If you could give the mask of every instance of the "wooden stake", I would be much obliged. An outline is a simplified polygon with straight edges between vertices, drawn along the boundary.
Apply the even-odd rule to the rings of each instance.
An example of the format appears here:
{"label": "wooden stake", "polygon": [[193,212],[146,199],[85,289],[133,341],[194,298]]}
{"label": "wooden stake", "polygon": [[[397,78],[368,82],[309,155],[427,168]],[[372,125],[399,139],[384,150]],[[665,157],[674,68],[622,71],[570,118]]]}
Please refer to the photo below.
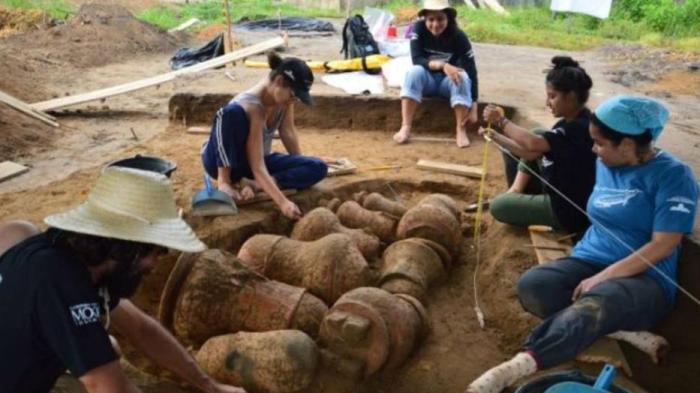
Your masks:
{"label": "wooden stake", "polygon": [[229,0],[224,0],[225,6],[226,15],[227,23],[227,35],[228,43],[226,47],[226,52],[229,53],[232,51],[232,27],[230,11]]}

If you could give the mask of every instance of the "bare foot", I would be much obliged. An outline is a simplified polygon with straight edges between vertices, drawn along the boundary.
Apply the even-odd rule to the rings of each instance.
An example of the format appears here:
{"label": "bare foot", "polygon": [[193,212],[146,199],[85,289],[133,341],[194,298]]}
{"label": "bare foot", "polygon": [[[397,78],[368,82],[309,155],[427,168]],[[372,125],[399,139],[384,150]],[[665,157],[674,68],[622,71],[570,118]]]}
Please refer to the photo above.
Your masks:
{"label": "bare foot", "polygon": [[459,148],[464,148],[470,146],[470,141],[467,135],[466,128],[461,127],[457,127],[456,136],[456,143]]}
{"label": "bare foot", "polygon": [[394,141],[398,144],[403,144],[408,142],[410,138],[411,127],[403,125],[399,131],[393,135],[393,137]]}
{"label": "bare foot", "polygon": [[239,185],[241,189],[248,187],[255,193],[260,192],[261,188],[255,180],[246,178],[241,178],[240,182],[239,180]]}

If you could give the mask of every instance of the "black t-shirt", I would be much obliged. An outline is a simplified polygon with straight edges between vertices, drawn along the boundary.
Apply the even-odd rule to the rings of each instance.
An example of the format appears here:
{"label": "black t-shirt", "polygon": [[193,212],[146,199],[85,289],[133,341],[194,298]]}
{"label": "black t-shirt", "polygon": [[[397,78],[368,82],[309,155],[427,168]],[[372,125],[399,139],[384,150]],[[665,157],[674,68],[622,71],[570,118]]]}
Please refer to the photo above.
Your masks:
{"label": "black t-shirt", "polygon": [[[589,133],[590,111],[584,108],[575,120],[568,122],[563,119],[556,123],[551,131],[543,134],[550,146],[550,151],[543,155],[541,162],[543,177],[585,211],[588,199],[593,189],[595,181],[595,174],[596,156],[592,151],[593,142]],[[560,224],[570,232],[583,232],[590,224],[586,216],[575,208],[550,188],[545,186],[546,192],[550,195],[553,210]]]}
{"label": "black t-shirt", "polygon": [[464,69],[468,75],[471,81],[471,94],[474,101],[478,101],[478,81],[474,53],[472,46],[466,34],[458,28],[451,29],[449,26],[443,33],[438,36],[434,36],[427,28],[423,20],[419,20],[414,24],[410,42],[412,61],[414,65],[420,65],[431,71],[427,64],[432,60],[439,60]]}
{"label": "black t-shirt", "polygon": [[[0,257],[0,392],[25,393],[44,393],[50,391],[58,377],[68,369],[76,378],[95,368],[104,365],[117,359],[101,320],[103,301],[92,281],[90,273],[86,266],[77,260],[67,251],[55,247],[45,234],[39,234],[13,247]],[[118,302],[117,298],[109,307],[114,307]]]}

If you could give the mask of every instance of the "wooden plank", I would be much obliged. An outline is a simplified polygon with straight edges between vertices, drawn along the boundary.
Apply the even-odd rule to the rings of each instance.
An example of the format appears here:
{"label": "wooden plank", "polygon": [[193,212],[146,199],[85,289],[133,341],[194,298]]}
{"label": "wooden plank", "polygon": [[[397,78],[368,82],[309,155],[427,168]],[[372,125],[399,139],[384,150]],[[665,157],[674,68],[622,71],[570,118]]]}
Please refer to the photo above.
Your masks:
{"label": "wooden plank", "polygon": [[529,229],[531,241],[537,257],[539,265],[540,264],[548,262],[570,255],[572,248],[570,238],[559,241],[563,234],[552,231],[545,231],[537,226],[531,226]]}
{"label": "wooden plank", "polygon": [[496,0],[483,0],[487,7],[496,12],[502,15],[504,15],[508,14],[508,13],[502,5]]}
{"label": "wooden plank", "polygon": [[33,109],[42,111],[49,110],[53,110],[86,102],[103,99],[109,97],[126,93],[171,81],[183,75],[190,74],[218,67],[230,62],[267,51],[286,44],[286,37],[277,37],[215,58],[189,67],[148,78],[111,87],[81,94],[65,97],[34,103],[30,105]]}
{"label": "wooden plank", "polygon": [[612,338],[602,337],[585,350],[576,356],[576,360],[581,362],[592,363],[609,363],[624,371],[627,376],[632,376],[632,370],[618,342]]}
{"label": "wooden plank", "polygon": [[186,29],[200,22],[201,21],[197,18],[192,18],[178,26],[168,30],[169,34],[170,33],[181,31]]}
{"label": "wooden plank", "polygon": [[[238,206],[244,206],[262,202],[268,201],[272,200],[267,193],[263,192],[259,192],[251,199],[244,201],[237,201],[236,204]],[[297,193],[297,189],[286,189],[281,191],[285,196],[289,196],[293,195]]]}
{"label": "wooden plank", "polygon": [[54,127],[59,127],[59,125],[52,116],[50,116],[33,108],[28,104],[4,92],[0,91],[0,100],[8,105],[13,108],[27,115],[45,123]]}
{"label": "wooden plank", "polygon": [[417,136],[419,137],[411,137],[410,140],[412,142],[422,142],[443,143],[455,143],[455,139],[453,138],[433,137]]}
{"label": "wooden plank", "polygon": [[328,172],[327,176],[338,176],[352,174],[358,172],[358,167],[347,158],[339,158],[337,164],[328,164]]}
{"label": "wooden plank", "polygon": [[30,170],[29,168],[20,164],[10,161],[5,161],[0,164],[0,182],[4,181],[9,179],[20,175]]}
{"label": "wooden plank", "polygon": [[445,173],[468,177],[481,179],[482,173],[481,168],[471,166],[456,164],[425,160],[422,159],[417,162],[417,167],[420,169],[426,170],[434,172]]}
{"label": "wooden plank", "polygon": [[208,127],[198,126],[193,126],[187,128],[186,132],[190,134],[204,134],[209,135],[212,128]]}

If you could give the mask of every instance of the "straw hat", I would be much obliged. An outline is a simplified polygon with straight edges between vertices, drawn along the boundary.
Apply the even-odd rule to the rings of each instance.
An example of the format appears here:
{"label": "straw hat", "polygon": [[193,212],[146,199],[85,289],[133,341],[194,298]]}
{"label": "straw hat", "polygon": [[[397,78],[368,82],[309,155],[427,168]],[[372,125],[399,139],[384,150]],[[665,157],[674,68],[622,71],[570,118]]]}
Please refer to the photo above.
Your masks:
{"label": "straw hat", "polygon": [[422,17],[426,15],[424,14],[429,11],[443,11],[451,18],[456,17],[457,13],[455,9],[449,6],[449,0],[425,0],[424,3],[423,8],[418,12],[418,16]]}
{"label": "straw hat", "polygon": [[48,216],[44,219],[45,223],[52,227],[79,233],[131,241],[153,244],[186,252],[199,252],[206,249],[205,244],[200,241],[187,223],[179,217],[169,179],[164,175],[154,172],[122,167],[107,167],[102,172],[86,202],[67,212]]}

